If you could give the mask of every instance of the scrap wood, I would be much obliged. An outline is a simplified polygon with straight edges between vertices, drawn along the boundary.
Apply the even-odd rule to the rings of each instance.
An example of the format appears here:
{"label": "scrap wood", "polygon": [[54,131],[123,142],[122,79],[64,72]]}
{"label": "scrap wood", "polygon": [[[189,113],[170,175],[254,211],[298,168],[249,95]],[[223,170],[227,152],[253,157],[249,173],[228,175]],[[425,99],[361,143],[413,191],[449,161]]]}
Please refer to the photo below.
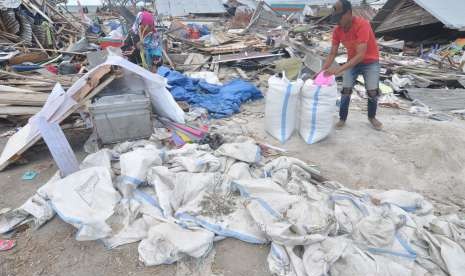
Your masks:
{"label": "scrap wood", "polygon": [[[242,38],[234,34],[227,33],[221,32],[212,32],[211,35],[214,38],[212,39],[217,41],[216,45],[222,45]],[[211,46],[213,46],[212,44]]]}
{"label": "scrap wood", "polygon": [[48,57],[49,57],[48,53],[47,53],[42,45],[35,34],[33,32],[32,34],[33,38],[38,46],[41,48],[39,49],[43,49],[42,50],[47,56]]}
{"label": "scrap wood", "polygon": [[8,106],[0,105],[0,115],[13,116],[20,116],[29,115],[31,116],[35,114],[41,110],[41,107],[31,106]]}
{"label": "scrap wood", "polygon": [[183,64],[184,65],[186,66],[199,64],[204,63],[205,57],[205,56],[199,53],[190,53],[186,59]]}
{"label": "scrap wood", "polygon": [[176,68],[175,64],[171,59],[168,54],[162,46],[162,52],[163,56],[168,62],[171,68],[175,70]]}
{"label": "scrap wood", "polygon": [[0,75],[2,74],[15,77],[21,78],[34,80],[39,81],[54,83],[56,83],[56,80],[52,80],[39,77],[32,76],[28,75],[24,75],[16,73],[6,71],[2,70],[0,70]]}
{"label": "scrap wood", "polygon": [[241,68],[235,67],[235,69],[241,77],[241,78],[246,79],[248,79],[248,76],[247,75]]}
{"label": "scrap wood", "polygon": [[190,53],[184,62],[184,65],[188,65],[191,64],[191,63],[193,59],[194,55],[196,55],[196,53]]}
{"label": "scrap wood", "polygon": [[204,58],[201,63],[200,63],[196,65],[192,68],[192,71],[195,71],[199,69],[204,65],[208,63],[208,62],[211,58],[211,56],[208,56]]}
{"label": "scrap wood", "polygon": [[145,53],[144,44],[145,37],[144,35],[147,29],[146,30],[147,26],[145,24],[142,28],[141,30],[139,27],[139,34],[138,32],[140,43],[139,45],[140,49],[140,56],[142,63],[142,67],[145,67],[143,68],[148,69],[149,68],[147,62],[145,58],[146,57]]}
{"label": "scrap wood", "polygon": [[[64,110],[62,114],[57,114],[51,117],[49,121],[61,122],[78,109],[81,105],[101,91],[105,87],[116,78],[111,73],[111,65],[104,65],[94,71],[87,79],[85,83],[75,91],[71,97],[79,104],[75,104],[66,110]],[[4,170],[11,163],[19,159],[21,154],[34,145],[41,137],[37,130],[34,130],[32,124],[28,123],[9,139],[0,157],[0,171]],[[104,80],[102,79],[106,76],[108,77]]]}
{"label": "scrap wood", "polygon": [[218,46],[198,48],[200,50],[204,52],[207,52],[211,54],[218,54],[227,53],[238,52],[252,47],[253,48],[257,49],[258,48],[266,48],[266,46],[261,40],[256,38],[251,38],[253,39],[249,39],[242,41],[226,44]]}
{"label": "scrap wood", "polygon": [[83,56],[87,54],[86,52],[76,52],[63,50],[51,49],[34,48],[32,47],[21,47],[17,46],[16,48],[20,49],[24,49],[34,51],[40,51],[44,50],[48,52],[52,52],[59,53],[75,55],[81,55]]}
{"label": "scrap wood", "polygon": [[20,37],[14,34],[11,34],[6,32],[0,31],[0,37],[6,38],[8,40],[16,43],[22,41]]}
{"label": "scrap wood", "polygon": [[[78,79],[82,76],[77,74],[73,75],[53,75],[51,74],[47,76],[43,75],[41,76],[35,75],[19,74],[17,73],[0,70],[0,75],[0,79],[3,78],[1,75],[9,76],[14,77],[20,79],[27,79],[39,82],[46,83],[53,85],[57,82],[63,83],[65,86],[69,85],[74,82]],[[27,84],[27,82],[23,80],[22,84]]]}
{"label": "scrap wood", "polygon": [[277,54],[269,52],[248,51],[244,51],[246,52],[236,54],[220,55],[213,57],[213,63],[224,63],[233,61],[237,61],[253,59],[257,59],[269,57],[273,57],[280,56],[284,55],[284,53],[277,53]]}
{"label": "scrap wood", "polygon": [[[1,80],[2,85],[0,85],[0,91],[12,91],[35,92],[40,92],[49,93],[53,88],[54,84],[50,82],[36,82],[26,81],[21,82],[16,79],[11,80]],[[64,80],[59,80],[61,85],[66,88],[72,85],[72,81]]]}
{"label": "scrap wood", "polygon": [[0,84],[0,96],[1,94],[1,93],[10,92],[27,93],[31,93],[35,92],[35,91],[28,89],[20,88],[11,86],[3,85]]}
{"label": "scrap wood", "polygon": [[44,61],[48,59],[50,57],[46,54],[48,53],[41,52],[38,52],[34,53],[24,53],[17,55],[9,60],[9,65],[14,65],[21,64],[25,62],[29,62],[36,63]]}
{"label": "scrap wood", "polygon": [[[22,0],[22,4],[30,7],[39,14],[51,24],[54,24],[53,20],[46,15],[42,10],[38,8],[35,4],[28,0]],[[48,4],[46,0],[45,3],[46,4]]]}
{"label": "scrap wood", "polygon": [[44,93],[36,92],[5,92],[5,91],[0,93],[0,104],[20,105],[23,106],[42,106],[46,101],[48,97],[48,94]]}
{"label": "scrap wood", "polygon": [[168,37],[174,40],[180,41],[181,42],[187,45],[188,45],[192,46],[196,48],[201,48],[205,46],[201,43],[178,37],[175,36],[171,34],[167,34]]}
{"label": "scrap wood", "polygon": [[75,18],[74,22],[69,20],[67,17],[57,10],[47,1],[44,1],[45,4],[50,10],[54,12],[54,14],[60,17],[65,20],[68,24],[77,30],[81,31],[83,30],[83,26],[81,25],[76,25],[73,23],[75,22],[80,22]]}

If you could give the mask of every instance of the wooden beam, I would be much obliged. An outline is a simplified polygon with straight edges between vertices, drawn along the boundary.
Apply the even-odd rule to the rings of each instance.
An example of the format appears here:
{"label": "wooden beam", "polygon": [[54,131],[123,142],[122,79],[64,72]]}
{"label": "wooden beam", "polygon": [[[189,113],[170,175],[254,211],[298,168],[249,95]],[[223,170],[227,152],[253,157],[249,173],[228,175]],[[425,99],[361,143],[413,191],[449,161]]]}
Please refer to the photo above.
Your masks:
{"label": "wooden beam", "polygon": [[166,52],[164,48],[162,48],[162,51],[163,55],[166,59],[170,65],[170,66],[174,71],[176,68],[176,67],[174,63],[169,56],[167,52]]}
{"label": "wooden beam", "polygon": [[43,105],[46,101],[48,97],[48,94],[44,93],[36,92],[19,92],[15,91],[17,92],[1,92],[0,95],[0,104],[14,105],[25,106],[43,106]]}
{"label": "wooden beam", "polygon": [[29,106],[0,106],[0,115],[13,116],[31,116],[35,114],[41,110],[41,107]]}
{"label": "wooden beam", "polygon": [[47,79],[42,77],[37,77],[26,75],[19,74],[2,70],[0,70],[0,74],[2,74],[19,78],[25,79],[29,79],[39,81],[52,83],[56,83],[58,81],[56,80]]}
{"label": "wooden beam", "polygon": [[44,50],[48,52],[52,52],[68,54],[79,55],[83,55],[83,56],[87,54],[87,52],[76,52],[63,50],[49,49],[39,48],[27,47],[23,47],[17,46],[14,48],[20,49],[24,49],[34,51],[42,51]]}
{"label": "wooden beam", "polygon": [[[20,158],[21,154],[22,154],[40,140],[41,136],[39,132],[33,132],[31,123],[29,123],[22,128],[9,139],[0,157],[0,171],[4,170],[7,166]],[[103,77],[109,74],[111,70],[111,65],[107,65],[101,67],[88,77],[87,82],[74,93],[73,98],[79,103],[71,107],[58,118],[53,120],[60,123],[84,104],[87,99],[96,93],[92,91],[100,91],[110,83],[114,78],[114,76],[110,76],[102,81]],[[69,88],[67,92],[69,94]]]}

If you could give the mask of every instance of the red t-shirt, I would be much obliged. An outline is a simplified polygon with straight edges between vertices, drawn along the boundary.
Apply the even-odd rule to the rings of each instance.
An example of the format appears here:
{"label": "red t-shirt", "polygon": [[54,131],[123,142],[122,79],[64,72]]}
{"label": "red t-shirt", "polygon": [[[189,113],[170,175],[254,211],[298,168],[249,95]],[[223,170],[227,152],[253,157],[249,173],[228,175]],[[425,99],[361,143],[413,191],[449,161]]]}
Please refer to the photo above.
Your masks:
{"label": "red t-shirt", "polygon": [[344,32],[343,28],[339,26],[336,26],[333,31],[333,36],[332,41],[333,45],[337,45],[341,43],[346,47],[348,54],[348,60],[352,59],[356,54],[356,48],[358,44],[367,43],[367,48],[366,53],[363,61],[361,62],[365,64],[375,62],[379,60],[379,52],[378,47],[374,33],[369,22],[362,18],[355,16],[353,18],[352,25],[348,32]]}

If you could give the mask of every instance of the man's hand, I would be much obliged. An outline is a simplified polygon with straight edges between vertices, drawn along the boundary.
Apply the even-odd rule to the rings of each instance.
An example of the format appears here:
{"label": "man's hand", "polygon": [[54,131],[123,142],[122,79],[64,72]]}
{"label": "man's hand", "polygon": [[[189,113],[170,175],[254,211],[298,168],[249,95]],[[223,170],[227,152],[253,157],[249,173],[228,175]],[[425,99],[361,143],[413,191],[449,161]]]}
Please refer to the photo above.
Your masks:
{"label": "man's hand", "polygon": [[327,77],[333,75],[337,76],[338,75],[340,74],[339,68],[333,68],[335,67],[331,68],[330,68],[324,71],[324,75]]}

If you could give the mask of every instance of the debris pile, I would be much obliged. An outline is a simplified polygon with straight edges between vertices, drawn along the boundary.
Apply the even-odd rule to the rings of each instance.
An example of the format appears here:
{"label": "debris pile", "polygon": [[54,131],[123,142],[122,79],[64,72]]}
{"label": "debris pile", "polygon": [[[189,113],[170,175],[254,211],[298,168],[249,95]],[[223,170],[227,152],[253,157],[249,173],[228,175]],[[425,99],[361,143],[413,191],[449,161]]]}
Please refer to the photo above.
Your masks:
{"label": "debris pile", "polygon": [[[431,203],[420,194],[398,190],[353,190],[327,179],[312,166],[285,154],[286,150],[256,141],[231,127],[222,127],[216,124],[241,111],[241,104],[267,97],[266,129],[283,144],[297,128],[307,144],[313,144],[325,138],[331,132],[339,79],[320,75],[325,57],[330,52],[332,26],[328,21],[328,8],[310,5],[283,13],[283,6],[262,1],[202,1],[158,0],[141,10],[108,1],[93,14],[78,4],[78,12],[70,12],[65,4],[50,0],[0,1],[0,117],[19,127],[4,136],[10,136],[0,157],[0,172],[19,160],[22,154],[43,139],[60,170],[21,207],[0,214],[0,233],[7,233],[29,222],[40,227],[55,215],[77,228],[76,240],[101,240],[108,249],[139,241],[139,258],[146,265],[172,264],[186,256],[197,258],[207,256],[216,240],[230,237],[254,244],[272,244],[268,260],[271,273],[282,275],[463,275],[465,255],[465,223],[457,214],[436,215]],[[389,12],[392,8],[420,10],[428,13],[430,21],[421,21],[425,28],[434,28],[438,25],[454,28],[443,15],[438,17],[420,0],[390,1],[376,15],[373,7],[365,4],[353,9],[355,14],[373,20],[381,52],[380,106],[408,110],[413,114],[443,121],[465,116],[465,36],[459,29],[449,36],[413,38],[407,35],[417,24],[391,25],[396,15]],[[83,144],[89,155],[80,165],[63,131],[65,119],[70,122],[70,128],[88,129],[92,133]],[[368,98],[361,76],[355,86],[353,99]],[[347,63],[347,53],[339,52],[334,67]]]}
{"label": "debris pile", "polygon": [[[225,5],[202,2],[181,4],[182,9],[175,8],[169,1],[159,1],[146,9],[154,11],[153,30],[138,28],[138,12],[132,8],[110,4],[101,8],[95,13],[85,13],[87,7],[78,6],[76,11],[70,12],[65,4],[46,1],[40,5],[33,1],[10,1],[1,9],[2,19],[0,26],[1,51],[0,62],[4,67],[0,72],[2,94],[0,103],[3,107],[0,116],[16,123],[21,122],[37,112],[57,81],[66,89],[84,74],[105,60],[109,53],[121,55],[151,71],[166,75],[168,71],[159,67],[163,64],[173,70],[197,78],[194,73],[200,73],[201,79],[210,78],[214,84],[226,83],[237,77],[259,86],[266,86],[266,78],[284,71],[290,80],[311,78],[320,71],[323,60],[331,48],[331,26],[328,20],[329,10],[323,6],[309,5],[302,9],[292,8],[283,16],[284,9],[278,4],[269,4],[264,1],[228,1]],[[464,41],[459,30],[439,38],[406,36],[405,29],[412,30],[416,25],[385,29],[392,16],[389,12],[389,6],[400,4],[396,1],[389,1],[375,16],[376,10],[369,5],[354,7],[354,14],[372,20],[375,30],[380,37],[382,76],[380,105],[390,107],[399,107],[400,101],[395,95],[409,98],[408,88],[462,88],[465,83]],[[449,24],[445,15],[431,21],[431,28],[440,23],[452,29],[459,29],[460,23]],[[348,60],[342,51],[336,60],[340,65]],[[355,87],[360,97],[366,97],[364,89],[360,85]],[[197,93],[201,97],[212,98],[218,96],[213,93]],[[181,100],[179,84],[174,90],[176,100]],[[226,116],[216,110],[210,110],[214,117]],[[195,107],[199,102],[183,99]],[[427,12],[432,10],[423,6]]]}

